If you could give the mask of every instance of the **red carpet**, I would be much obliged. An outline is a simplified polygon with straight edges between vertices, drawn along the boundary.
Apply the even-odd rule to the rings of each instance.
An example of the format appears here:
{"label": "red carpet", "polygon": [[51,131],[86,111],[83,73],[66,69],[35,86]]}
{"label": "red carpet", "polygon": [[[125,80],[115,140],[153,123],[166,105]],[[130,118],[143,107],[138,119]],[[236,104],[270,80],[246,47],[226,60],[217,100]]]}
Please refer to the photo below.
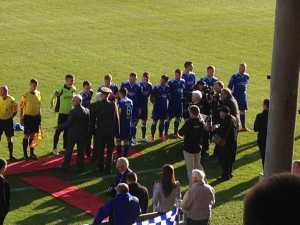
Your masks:
{"label": "red carpet", "polygon": [[82,190],[75,186],[68,184],[56,177],[52,176],[31,176],[27,177],[23,177],[22,180],[31,185],[35,188],[46,192],[55,197],[76,208],[78,208],[90,215],[95,216],[97,213],[100,207],[104,205],[105,200],[90,193],[86,191]]}
{"label": "red carpet", "polygon": [[[14,175],[24,173],[36,172],[54,168],[57,168],[61,166],[63,162],[63,155],[59,155],[61,156],[54,156],[42,157],[37,160],[35,160],[25,161],[25,160],[14,162],[9,163],[7,170],[5,174],[8,175]],[[129,157],[132,158],[137,158],[143,155],[143,151],[131,150],[129,153]],[[71,162],[71,166],[72,165],[76,164],[76,158],[77,158],[76,154],[73,154]]]}

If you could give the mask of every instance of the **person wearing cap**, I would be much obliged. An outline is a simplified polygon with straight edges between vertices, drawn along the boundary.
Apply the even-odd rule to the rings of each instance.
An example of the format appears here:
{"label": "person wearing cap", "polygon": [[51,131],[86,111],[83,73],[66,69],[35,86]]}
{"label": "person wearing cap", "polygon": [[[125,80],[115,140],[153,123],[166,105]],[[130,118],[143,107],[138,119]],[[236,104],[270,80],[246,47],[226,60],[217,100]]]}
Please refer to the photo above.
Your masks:
{"label": "person wearing cap", "polygon": [[238,124],[237,119],[232,115],[230,113],[230,109],[226,106],[222,106],[219,113],[220,115],[220,127],[216,129],[216,134],[218,137],[216,143],[217,144],[219,149],[219,153],[220,163],[223,171],[222,175],[220,179],[223,180],[228,180],[232,178],[233,177],[232,172],[233,168],[233,164],[235,160],[237,149],[237,144]]}
{"label": "person wearing cap", "polygon": [[9,184],[4,177],[4,173],[5,173],[7,167],[7,163],[6,160],[0,158],[0,225],[3,225],[5,218],[9,211],[10,207],[10,188]]}
{"label": "person wearing cap", "polygon": [[82,95],[75,95],[72,100],[73,105],[73,109],[71,111],[67,121],[58,127],[59,130],[67,129],[69,130],[67,140],[67,147],[65,153],[64,160],[62,168],[67,169],[69,168],[74,146],[77,145],[77,164],[80,169],[84,166],[84,152],[87,147],[87,143],[89,135],[90,119],[90,110],[82,106]]}
{"label": "person wearing cap", "polygon": [[[119,133],[120,127],[118,109],[115,102],[108,99],[112,92],[111,88],[103,87],[99,90],[103,93],[103,100],[95,103],[92,113],[91,118],[91,132],[95,133],[95,151],[97,151],[98,157],[98,165],[100,172],[104,171],[107,173],[111,173],[112,165],[112,157],[114,145],[114,140],[115,136]],[[106,146],[107,150],[106,158],[104,158],[104,152]]]}

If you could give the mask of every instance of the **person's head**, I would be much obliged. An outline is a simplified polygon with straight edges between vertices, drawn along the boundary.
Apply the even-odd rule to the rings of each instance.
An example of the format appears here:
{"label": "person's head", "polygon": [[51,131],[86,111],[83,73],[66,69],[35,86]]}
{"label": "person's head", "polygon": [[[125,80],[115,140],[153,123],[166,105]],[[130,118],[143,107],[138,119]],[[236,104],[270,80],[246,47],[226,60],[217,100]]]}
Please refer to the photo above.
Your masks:
{"label": "person's head", "polygon": [[206,178],[204,171],[198,169],[194,169],[193,171],[192,169],[192,183],[200,183],[205,184],[206,182],[205,176]]}
{"label": "person's head", "polygon": [[185,71],[187,71],[192,72],[194,68],[193,67],[193,63],[190,61],[186,61],[184,64]]}
{"label": "person's head", "polygon": [[118,158],[116,163],[116,167],[119,173],[123,173],[129,169],[129,163],[128,159],[124,157],[119,157],[121,158]]}
{"label": "person's head", "polygon": [[247,64],[245,63],[241,63],[239,66],[239,73],[242,74],[246,73],[247,69]]}
{"label": "person's head", "polygon": [[269,103],[270,103],[269,99],[264,99],[263,104],[263,110],[269,111]]}
{"label": "person's head", "polygon": [[175,171],[173,166],[169,164],[167,164],[162,167],[162,173],[160,183],[161,183],[164,195],[167,197],[171,194],[172,190],[175,188],[176,184]]}
{"label": "person's head", "polygon": [[224,83],[221,81],[217,81],[216,83],[215,81],[213,88],[215,92],[220,93],[221,93],[221,92],[224,87]]}
{"label": "person's head", "polygon": [[108,74],[104,76],[104,80],[105,86],[109,87],[111,85],[112,79],[112,75],[110,74]]}
{"label": "person's head", "polygon": [[232,97],[232,93],[230,89],[228,88],[223,88],[221,91],[221,100],[224,100],[222,101],[230,99]]}
{"label": "person's head", "polygon": [[166,75],[162,75],[161,78],[160,82],[161,86],[163,86],[167,85],[169,77]]}
{"label": "person's head", "polygon": [[150,73],[148,72],[144,72],[142,76],[143,82],[148,83],[150,79]]}
{"label": "person's head", "polygon": [[122,98],[126,97],[128,93],[128,90],[125,88],[121,88],[119,91],[119,97]]}
{"label": "person's head", "polygon": [[193,104],[197,104],[201,102],[202,98],[202,94],[201,91],[197,90],[196,90],[192,92],[192,102]]}
{"label": "person's head", "polygon": [[67,74],[65,77],[65,85],[69,87],[72,87],[74,85],[75,81],[75,76],[71,74]]}
{"label": "person's head", "polygon": [[300,160],[296,160],[294,162],[293,160],[292,168],[292,172],[291,170],[292,174],[300,176]]}
{"label": "person's head", "polygon": [[221,119],[225,119],[227,115],[228,116],[230,114],[230,110],[229,107],[225,106],[222,106],[219,111],[220,117]]}
{"label": "person's head", "polygon": [[37,89],[38,85],[38,81],[35,79],[31,79],[29,83],[30,92],[31,91],[33,92]]}
{"label": "person's head", "polygon": [[205,85],[205,83],[202,79],[200,80],[196,83],[195,89],[201,91],[201,92],[204,91]]}
{"label": "person's head", "polygon": [[7,164],[6,160],[5,160],[1,158],[0,159],[0,175],[3,175],[6,170],[7,166]]}
{"label": "person's head", "polygon": [[198,106],[196,105],[191,105],[188,109],[190,117],[191,118],[199,118],[200,114],[200,110]]}
{"label": "person's head", "polygon": [[289,174],[280,174],[267,178],[266,178],[254,186],[247,194],[245,198],[244,205],[244,225],[298,225],[300,218],[299,214],[300,190],[300,177]]}
{"label": "person's head", "polygon": [[137,183],[138,180],[137,175],[136,173],[132,172],[131,172],[127,174],[126,178],[126,182],[129,184],[133,183]]}
{"label": "person's head", "polygon": [[176,69],[175,72],[175,78],[176,80],[180,80],[182,76],[182,71],[180,69]]}
{"label": "person's head", "polygon": [[79,95],[75,95],[72,100],[73,106],[76,107],[81,105],[82,100],[82,96],[78,94]]}
{"label": "person's head", "polygon": [[137,74],[135,72],[131,72],[129,75],[129,82],[132,84],[136,83],[137,79]]}
{"label": "person's head", "polygon": [[103,100],[106,99],[106,101],[109,97],[109,96],[112,92],[112,90],[110,88],[106,87],[101,87],[100,92],[102,93],[103,99]]}
{"label": "person's head", "polygon": [[8,95],[8,86],[4,85],[5,86],[0,87],[0,96],[4,97],[5,99]]}
{"label": "person's head", "polygon": [[90,81],[86,80],[83,82],[83,89],[86,91],[90,91],[92,87],[92,85]]}
{"label": "person's head", "polygon": [[211,77],[213,77],[215,74],[215,67],[213,65],[209,65],[207,68],[207,75]]}
{"label": "person's head", "polygon": [[125,194],[129,192],[129,188],[127,184],[125,183],[121,183],[117,185],[116,190],[118,194]]}

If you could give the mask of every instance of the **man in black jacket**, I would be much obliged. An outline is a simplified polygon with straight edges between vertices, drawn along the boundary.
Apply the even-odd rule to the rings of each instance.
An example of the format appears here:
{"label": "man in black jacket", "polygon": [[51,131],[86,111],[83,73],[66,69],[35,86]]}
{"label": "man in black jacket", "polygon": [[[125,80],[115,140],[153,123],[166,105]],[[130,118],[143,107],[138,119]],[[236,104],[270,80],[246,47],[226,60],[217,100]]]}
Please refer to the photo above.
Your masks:
{"label": "man in black jacket", "polygon": [[[119,119],[117,106],[116,106],[115,102],[109,100],[109,96],[112,90],[106,87],[102,87],[100,90],[103,95],[104,99],[101,101],[95,103],[93,111],[91,117],[91,122],[92,130],[95,134],[95,151],[98,151],[99,154],[98,165],[100,172],[104,171],[109,174],[112,168],[112,162],[113,158],[112,157],[114,145],[114,139],[120,128],[120,124]],[[104,152],[105,146],[107,149],[106,159],[104,159]]]}
{"label": "man in black jacket", "polygon": [[0,159],[0,225],[3,225],[4,221],[5,218],[9,211],[10,205],[10,188],[8,183],[3,176],[5,171],[7,167],[7,163],[4,159]]}
{"label": "man in black jacket", "polygon": [[217,135],[219,136],[222,141],[222,145],[220,141],[218,146],[220,150],[219,156],[221,165],[223,171],[222,175],[221,180],[228,180],[232,178],[233,177],[232,172],[233,168],[233,164],[235,160],[236,156],[237,148],[237,143],[238,125],[237,118],[230,114],[230,110],[228,106],[223,106],[220,110],[220,126],[216,131]]}
{"label": "man in black jacket", "polygon": [[82,99],[81,95],[74,96],[72,101],[73,103],[73,108],[71,111],[67,121],[60,126],[59,127],[60,130],[68,129],[67,143],[67,147],[65,153],[64,161],[63,166],[64,170],[69,168],[74,146],[77,145],[77,164],[81,169],[84,164],[84,152],[86,149],[89,135],[90,119],[90,113],[88,109],[83,107],[81,103]]}
{"label": "man in black jacket", "polygon": [[149,196],[147,188],[143,186],[139,183],[138,182],[137,174],[133,172],[131,172],[127,174],[127,176],[126,180],[129,187],[129,193],[134,196],[138,198],[139,200],[140,207],[143,214],[147,213]]}
{"label": "man in black jacket", "polygon": [[203,168],[201,164],[201,153],[202,149],[203,137],[205,131],[205,124],[203,120],[201,119],[200,115],[200,111],[199,107],[195,105],[191,105],[188,110],[189,110],[190,117],[185,123],[182,128],[178,131],[179,136],[184,137],[183,153],[186,164],[187,170],[187,175],[191,185],[192,170],[195,169],[199,169],[203,170]]}
{"label": "man in black jacket", "polygon": [[263,102],[263,111],[257,115],[255,120],[254,127],[254,131],[258,133],[257,136],[257,142],[261,156],[261,158],[263,166],[264,166],[265,155],[266,145],[267,134],[268,122],[269,104],[269,99],[265,99]]}

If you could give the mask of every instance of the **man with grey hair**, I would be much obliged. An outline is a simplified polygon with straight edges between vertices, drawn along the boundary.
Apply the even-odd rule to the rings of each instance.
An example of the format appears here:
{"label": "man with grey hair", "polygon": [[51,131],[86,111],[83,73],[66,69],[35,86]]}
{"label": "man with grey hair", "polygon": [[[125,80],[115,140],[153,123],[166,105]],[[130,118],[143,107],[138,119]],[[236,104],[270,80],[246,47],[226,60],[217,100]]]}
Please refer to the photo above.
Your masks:
{"label": "man with grey hair", "polygon": [[132,171],[129,167],[129,163],[128,159],[124,157],[119,157],[121,158],[118,158],[116,163],[117,175],[114,182],[110,188],[109,187],[108,192],[113,196],[115,196],[117,192],[116,191],[116,187],[117,187],[119,183],[126,183],[127,175]]}
{"label": "man with grey hair", "polygon": [[189,189],[184,196],[181,206],[186,216],[186,225],[192,225],[196,224],[199,225],[208,225],[210,220],[212,207],[215,203],[215,198],[214,189],[206,181],[205,174],[203,170],[193,169],[191,177],[192,183],[189,188]]}
{"label": "man with grey hair", "polygon": [[63,169],[67,169],[69,168],[74,146],[77,145],[77,163],[78,167],[82,168],[84,164],[84,151],[87,146],[88,136],[89,136],[90,118],[90,113],[88,109],[83,107],[81,103],[82,103],[82,95],[75,95],[72,100],[73,108],[70,113],[68,120],[57,129],[69,129],[67,140],[67,147],[65,153],[64,161],[63,165]]}
{"label": "man with grey hair", "polygon": [[137,198],[129,193],[129,188],[127,184],[125,183],[120,183],[116,188],[117,192],[117,196],[106,204],[105,206],[100,209],[93,223],[93,225],[101,224],[104,219],[108,217],[109,217],[110,221],[110,224],[115,225],[131,225],[135,223],[137,219],[141,212],[141,211],[138,198]]}

